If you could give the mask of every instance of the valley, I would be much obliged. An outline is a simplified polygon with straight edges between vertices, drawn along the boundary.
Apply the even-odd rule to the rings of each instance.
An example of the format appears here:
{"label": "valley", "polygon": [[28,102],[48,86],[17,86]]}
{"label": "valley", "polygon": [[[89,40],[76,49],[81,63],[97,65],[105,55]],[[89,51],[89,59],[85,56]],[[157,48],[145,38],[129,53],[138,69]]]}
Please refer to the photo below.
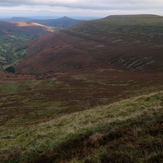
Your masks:
{"label": "valley", "polygon": [[32,23],[19,22],[11,23],[0,21],[0,35],[1,33],[0,42],[0,71],[5,71],[5,69],[11,66],[13,66],[21,59],[25,57],[27,53],[26,50],[29,42],[38,38],[42,35],[46,34],[50,32],[54,32],[54,29],[50,27],[41,25],[40,24]]}
{"label": "valley", "polygon": [[[5,163],[19,162],[44,163],[56,162],[73,163],[77,162],[82,163],[90,163],[121,162],[130,163],[145,162],[150,163],[163,161],[163,142],[162,138],[163,132],[162,126],[163,110],[163,28],[163,17],[154,15],[122,15],[120,16],[111,16],[101,19],[81,22],[65,29],[57,30],[47,26],[35,24],[21,23],[11,24],[13,29],[16,29],[12,35],[16,35],[17,28],[23,29],[22,39],[19,43],[11,41],[10,50],[15,52],[12,55],[17,56],[15,46],[24,44],[27,46],[20,50],[22,56],[15,59],[6,53],[0,53],[1,70],[0,77],[0,162]],[[13,66],[14,72],[4,72],[4,65],[9,65]],[[5,30],[5,37],[12,37],[7,33],[11,30]],[[28,33],[24,38],[24,30]],[[10,63],[7,57],[8,55],[11,59]],[[1,26],[0,31],[4,31]],[[3,50],[6,48],[3,40],[4,45]]]}

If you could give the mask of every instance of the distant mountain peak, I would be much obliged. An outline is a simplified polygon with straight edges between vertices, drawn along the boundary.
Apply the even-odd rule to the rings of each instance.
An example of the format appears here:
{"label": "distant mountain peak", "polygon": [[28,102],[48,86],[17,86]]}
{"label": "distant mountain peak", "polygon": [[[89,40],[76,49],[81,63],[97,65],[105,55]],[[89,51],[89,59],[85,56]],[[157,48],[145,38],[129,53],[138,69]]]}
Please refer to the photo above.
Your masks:
{"label": "distant mountain peak", "polygon": [[72,18],[65,16],[60,18],[58,19],[72,19]]}
{"label": "distant mountain peak", "polygon": [[68,18],[70,17],[64,16],[61,18]]}

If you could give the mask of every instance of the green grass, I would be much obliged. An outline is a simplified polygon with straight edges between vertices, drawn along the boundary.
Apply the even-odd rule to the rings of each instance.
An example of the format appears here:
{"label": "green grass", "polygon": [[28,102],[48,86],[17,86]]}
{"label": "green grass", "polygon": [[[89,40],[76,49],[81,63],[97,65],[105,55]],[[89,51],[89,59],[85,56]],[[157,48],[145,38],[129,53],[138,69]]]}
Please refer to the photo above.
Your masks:
{"label": "green grass", "polygon": [[[163,92],[156,93],[152,93],[148,95],[140,96],[108,105],[104,106],[101,106],[84,111],[70,114],[71,115],[64,115],[49,121],[40,123],[41,124],[35,124],[29,127],[21,126],[17,126],[13,127],[15,122],[14,123],[14,118],[12,122],[9,126],[4,125],[0,127],[1,134],[0,147],[1,159],[1,163],[6,161],[10,162],[15,160],[15,162],[19,162],[23,161],[27,162],[27,159],[31,157],[36,156],[40,153],[45,152],[45,154],[47,150],[52,150],[60,146],[68,141],[72,141],[83,136],[92,134],[97,136],[97,139],[102,136],[104,137],[105,133],[103,131],[110,128],[112,132],[123,125],[130,125],[131,123],[138,122],[142,120],[144,124],[150,120],[148,119],[155,119],[155,116],[162,115],[163,104],[161,100],[163,97]],[[99,152],[103,154],[105,150],[101,152],[101,149],[99,148],[95,155],[90,159],[95,159],[94,157],[98,157],[97,159],[101,159],[98,155]],[[134,134],[138,134],[139,130],[144,130],[144,128],[140,129],[139,126],[135,126],[133,130]],[[150,139],[150,137],[147,138]],[[123,152],[126,153],[126,151]]]}

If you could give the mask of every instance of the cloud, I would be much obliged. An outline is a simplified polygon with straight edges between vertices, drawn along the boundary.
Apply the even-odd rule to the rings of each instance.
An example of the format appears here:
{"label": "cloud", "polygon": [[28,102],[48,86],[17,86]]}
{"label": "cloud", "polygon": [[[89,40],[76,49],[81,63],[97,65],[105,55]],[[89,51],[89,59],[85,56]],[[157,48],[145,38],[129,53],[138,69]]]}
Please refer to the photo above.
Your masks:
{"label": "cloud", "polygon": [[140,8],[155,8],[162,6],[163,8],[163,1],[161,0],[0,0],[0,6],[9,6],[28,5],[40,5],[53,6],[57,6],[71,8],[77,8],[96,9],[120,9],[131,8],[129,9],[135,8],[139,9]]}
{"label": "cloud", "polygon": [[[126,14],[133,14],[137,13],[142,14],[154,14],[163,15],[163,0],[0,0],[0,13],[7,12],[12,14],[13,15],[17,12],[15,11],[20,11],[21,13],[26,12],[26,15],[33,14],[42,14],[47,14],[52,15],[65,13],[65,15],[88,15],[92,14],[92,16],[96,15],[102,15],[106,16],[112,14]],[[11,13],[13,10],[13,14]]]}

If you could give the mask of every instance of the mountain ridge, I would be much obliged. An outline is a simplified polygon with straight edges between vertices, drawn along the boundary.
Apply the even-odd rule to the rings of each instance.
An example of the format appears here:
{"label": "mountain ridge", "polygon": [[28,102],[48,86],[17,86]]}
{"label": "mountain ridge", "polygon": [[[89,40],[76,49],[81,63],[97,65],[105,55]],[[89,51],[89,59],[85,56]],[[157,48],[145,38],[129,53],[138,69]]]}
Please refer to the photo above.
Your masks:
{"label": "mountain ridge", "polygon": [[[163,26],[163,17],[159,17],[159,21],[157,18],[149,16],[147,20],[143,24],[142,21],[144,20],[144,16],[134,16],[134,18],[128,18],[126,17],[125,21],[119,21],[120,18],[118,16],[118,20],[113,18],[105,18],[96,20],[81,22],[78,24],[56,32],[51,35],[43,37],[41,39],[34,42],[29,46],[27,60],[22,60],[20,64],[16,66],[17,72],[30,73],[45,73],[51,71],[64,71],[91,69],[98,68],[110,68],[110,67],[129,70],[152,71],[163,71],[162,62],[163,57],[162,54],[163,46],[162,48]],[[46,45],[44,43],[46,39]],[[45,60],[46,64],[43,64]]]}

